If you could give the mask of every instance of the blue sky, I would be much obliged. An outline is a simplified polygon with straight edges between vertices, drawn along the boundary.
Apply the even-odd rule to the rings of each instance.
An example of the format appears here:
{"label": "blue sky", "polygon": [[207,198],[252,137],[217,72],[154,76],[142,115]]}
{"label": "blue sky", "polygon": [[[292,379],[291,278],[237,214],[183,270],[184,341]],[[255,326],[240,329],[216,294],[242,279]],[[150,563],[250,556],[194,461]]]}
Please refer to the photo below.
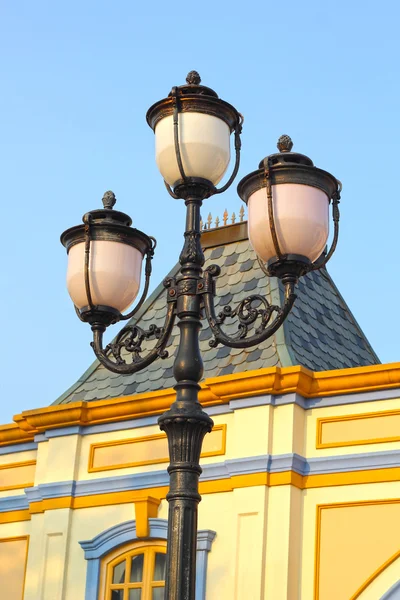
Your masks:
{"label": "blue sky", "polygon": [[[235,3],[226,1],[177,4],[160,2],[82,0],[65,2],[5,0],[0,4],[0,85],[0,160],[2,177],[1,294],[2,334],[0,404],[0,422],[5,423],[22,410],[50,404],[81,375],[93,359],[89,328],[78,321],[65,288],[66,257],[58,236],[66,228],[79,223],[83,212],[100,206],[103,192],[111,188],[117,196],[119,209],[131,214],[135,226],[158,238],[159,246],[154,262],[153,288],[175,263],[181,246],[185,207],[167,195],[154,161],[154,138],[144,118],[148,107],[169,93],[172,86],[182,84],[189,69],[198,69],[204,82],[244,114],[243,159],[237,180],[256,168],[260,159],[275,151],[276,140],[283,132],[292,135],[295,150],[309,155],[316,164],[343,180],[341,234],[338,249],[328,269],[383,363],[400,360],[398,345],[400,326],[396,300],[399,295],[398,232],[399,223],[398,158],[400,86],[399,81],[399,4],[394,1],[304,1]],[[226,194],[207,201],[203,213],[222,216],[224,208],[238,212],[240,205],[235,184]]]}

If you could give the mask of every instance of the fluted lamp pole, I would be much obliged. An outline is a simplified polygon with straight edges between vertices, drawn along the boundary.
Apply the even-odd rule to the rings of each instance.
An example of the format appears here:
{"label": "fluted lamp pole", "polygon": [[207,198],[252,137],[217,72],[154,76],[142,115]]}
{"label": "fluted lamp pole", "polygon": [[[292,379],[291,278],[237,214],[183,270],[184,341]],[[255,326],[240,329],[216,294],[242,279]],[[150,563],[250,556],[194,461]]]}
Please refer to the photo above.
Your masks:
{"label": "fluted lamp pole", "polygon": [[[174,365],[176,399],[168,411],[159,418],[159,426],[168,436],[170,463],[169,467],[170,487],[167,496],[169,511],[165,600],[195,600],[197,523],[200,467],[199,462],[203,438],[214,427],[211,419],[203,410],[197,398],[204,369],[198,341],[203,311],[212,332],[211,346],[223,345],[240,348],[258,345],[275,333],[289,313],[296,298],[295,287],[300,276],[324,266],[336,247],[338,235],[340,184],[332,175],[315,167],[309,157],[293,152],[289,136],[282,136],[278,143],[278,152],[261,161],[258,169],[244,178],[238,185],[239,195],[249,208],[249,237],[265,275],[281,278],[284,289],[283,306],[271,305],[262,295],[250,295],[235,307],[227,306],[220,314],[215,314],[214,301],[220,268],[212,264],[203,272],[204,257],[201,245],[200,209],[204,200],[229,188],[239,170],[243,118],[235,108],[219,98],[213,90],[202,85],[198,73],[192,70],[183,86],[173,88],[168,97],[156,103],[148,111],[146,120],[155,133],[156,161],[170,196],[186,203],[186,224],[178,276],[165,280],[167,312],[163,327],[150,326],[146,331],[137,325],[126,325],[109,345],[103,347],[103,333],[109,325],[133,317],[145,300],[149,285],[155,240],[131,226],[131,217],[114,209],[115,195],[107,191],[103,199],[104,208],[85,213],[82,224],[64,232],[60,238],[68,253],[67,287],[79,318],[90,325],[93,332],[93,349],[100,363],[111,371],[122,374],[132,374],[167,356],[166,348],[176,319],[181,334]],[[230,163],[230,140],[233,133],[235,158],[231,175],[222,187],[217,188]],[[143,260],[145,260],[145,280],[143,292],[135,307],[126,314],[122,314],[134,301],[138,293]],[[331,249],[324,253],[329,229],[328,210],[332,203],[334,231]],[[237,333],[229,336],[223,328],[226,319],[237,319]],[[154,347],[143,355],[142,344],[148,340],[154,340]]]}

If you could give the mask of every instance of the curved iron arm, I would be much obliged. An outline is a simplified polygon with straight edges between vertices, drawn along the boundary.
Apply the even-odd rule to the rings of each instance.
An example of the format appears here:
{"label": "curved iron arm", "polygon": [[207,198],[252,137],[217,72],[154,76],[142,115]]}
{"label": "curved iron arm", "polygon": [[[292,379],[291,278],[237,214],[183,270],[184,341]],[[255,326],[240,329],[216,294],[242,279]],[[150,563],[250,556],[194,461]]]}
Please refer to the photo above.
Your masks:
{"label": "curved iron arm", "polygon": [[339,224],[340,214],[339,205],[342,188],[342,183],[337,179],[338,187],[336,192],[332,199],[332,215],[334,223],[334,234],[332,242],[330,249],[323,259],[322,257],[318,258],[310,270],[314,271],[320,269],[325,266],[332,256],[336,249],[339,233]]}
{"label": "curved iron arm", "polygon": [[[137,372],[148,366],[158,358],[165,358],[169,355],[165,349],[171,334],[175,319],[175,302],[168,302],[166,319],[163,327],[161,328],[151,325],[147,331],[136,325],[128,325],[121,330],[114,341],[103,348],[103,336],[105,329],[104,325],[98,324],[92,325],[93,337],[92,347],[98,360],[104,367],[113,372],[120,374],[132,374]],[[152,338],[157,339],[157,342],[152,350],[145,356],[141,358],[142,347],[141,349],[142,342]],[[132,355],[133,359],[131,363],[127,364],[120,354],[124,348]],[[109,357],[114,356],[115,361]]]}
{"label": "curved iron arm", "polygon": [[[231,306],[225,306],[222,312],[216,315],[213,301],[215,284],[214,279],[221,273],[218,265],[212,265],[205,270],[204,277],[204,285],[203,300],[207,320],[215,338],[209,342],[211,347],[216,347],[219,343],[234,348],[247,348],[263,342],[274,334],[283,323],[290,311],[296,298],[294,291],[296,279],[291,277],[284,282],[285,290],[285,300],[283,306],[271,305],[262,295],[251,295],[242,300],[234,310]],[[237,336],[232,337],[228,335],[220,328],[228,317],[237,317],[239,321]],[[261,323],[256,329],[254,334],[247,337],[250,326],[254,325],[257,319],[261,319]],[[262,308],[254,307],[255,303],[261,304]],[[271,322],[272,315],[276,313],[275,319]]]}
{"label": "curved iron arm", "polygon": [[231,185],[236,177],[240,166],[241,148],[241,140],[240,135],[242,131],[242,127],[244,119],[243,115],[240,114],[240,118],[235,128],[235,133],[234,137],[235,141],[235,165],[232,173],[225,185],[220,188],[215,189],[214,194],[219,194],[225,192]]}

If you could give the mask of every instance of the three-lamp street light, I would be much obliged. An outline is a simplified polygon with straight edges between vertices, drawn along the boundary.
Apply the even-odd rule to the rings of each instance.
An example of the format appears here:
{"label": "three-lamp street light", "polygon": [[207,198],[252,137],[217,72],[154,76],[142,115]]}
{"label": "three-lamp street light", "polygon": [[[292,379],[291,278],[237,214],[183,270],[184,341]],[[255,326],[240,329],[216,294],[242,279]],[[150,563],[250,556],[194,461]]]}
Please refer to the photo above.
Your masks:
{"label": "three-lamp street light", "polygon": [[[129,216],[114,209],[115,195],[107,191],[103,198],[104,208],[87,212],[81,224],[62,233],[61,240],[68,253],[67,287],[79,318],[90,325],[93,332],[93,349],[100,363],[115,373],[132,374],[167,356],[166,348],[176,319],[180,330],[180,341],[174,364],[176,399],[168,411],[159,418],[159,426],[168,436],[170,488],[167,496],[169,511],[165,600],[194,600],[195,588],[197,513],[199,500],[198,482],[201,471],[199,461],[204,435],[212,429],[213,421],[202,409],[198,397],[203,369],[198,337],[204,314],[213,334],[210,344],[241,348],[259,344],[268,338],[280,327],[290,311],[296,298],[295,285],[300,277],[325,265],[335,250],[338,237],[340,182],[327,172],[315,167],[309,157],[292,152],[292,141],[286,134],[278,140],[278,152],[262,160],[258,169],[242,179],[238,186],[239,197],[248,205],[248,229],[250,242],[266,275],[279,277],[285,289],[283,306],[272,305],[262,295],[250,295],[234,307],[228,306],[216,315],[214,304],[220,267],[212,264],[203,271],[204,257],[201,245],[200,209],[204,200],[229,188],[239,170],[243,117],[233,106],[220,99],[214,91],[202,85],[198,73],[193,71],[188,74],[185,85],[173,88],[168,97],[154,104],[147,112],[147,122],[155,132],[156,162],[170,195],[185,202],[187,209],[183,248],[179,257],[180,269],[177,276],[165,280],[167,312],[163,327],[150,326],[146,331],[137,325],[126,325],[109,345],[103,347],[103,335],[108,325],[132,318],[146,299],[150,280],[151,265],[156,243],[153,238],[134,228]],[[230,179],[220,189],[216,187],[223,177],[230,163],[230,137],[234,133],[235,163]],[[145,259],[145,281],[143,293],[135,307],[127,314],[122,314],[135,300],[139,290],[143,259]],[[329,206],[332,202],[334,231],[331,249],[324,253],[329,231]],[[224,332],[224,321],[237,318],[239,328],[234,336]],[[143,342],[154,339],[154,347],[142,357]]]}

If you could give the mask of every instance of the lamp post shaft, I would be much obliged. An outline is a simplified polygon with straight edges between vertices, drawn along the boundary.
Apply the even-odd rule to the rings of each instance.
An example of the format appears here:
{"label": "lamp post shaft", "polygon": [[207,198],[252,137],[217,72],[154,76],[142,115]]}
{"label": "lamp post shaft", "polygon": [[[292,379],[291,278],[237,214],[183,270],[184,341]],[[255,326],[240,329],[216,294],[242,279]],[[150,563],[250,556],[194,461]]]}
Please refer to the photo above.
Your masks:
{"label": "lamp post shaft", "polygon": [[169,410],[159,418],[160,428],[166,432],[169,445],[170,463],[168,470],[170,477],[170,488],[167,498],[169,505],[169,512],[165,600],[195,600],[197,527],[197,518],[198,504],[201,499],[198,490],[198,483],[201,470],[199,463],[203,437],[212,429],[213,423],[211,419],[203,410],[198,400],[199,382],[203,373],[203,367],[199,345],[199,332],[201,328],[200,283],[204,258],[200,243],[200,209],[202,202],[201,195],[197,197],[195,188],[192,193],[185,201],[187,209],[185,240],[180,257],[181,268],[172,293],[176,295],[176,309],[180,334],[179,346],[174,365],[176,399]]}

